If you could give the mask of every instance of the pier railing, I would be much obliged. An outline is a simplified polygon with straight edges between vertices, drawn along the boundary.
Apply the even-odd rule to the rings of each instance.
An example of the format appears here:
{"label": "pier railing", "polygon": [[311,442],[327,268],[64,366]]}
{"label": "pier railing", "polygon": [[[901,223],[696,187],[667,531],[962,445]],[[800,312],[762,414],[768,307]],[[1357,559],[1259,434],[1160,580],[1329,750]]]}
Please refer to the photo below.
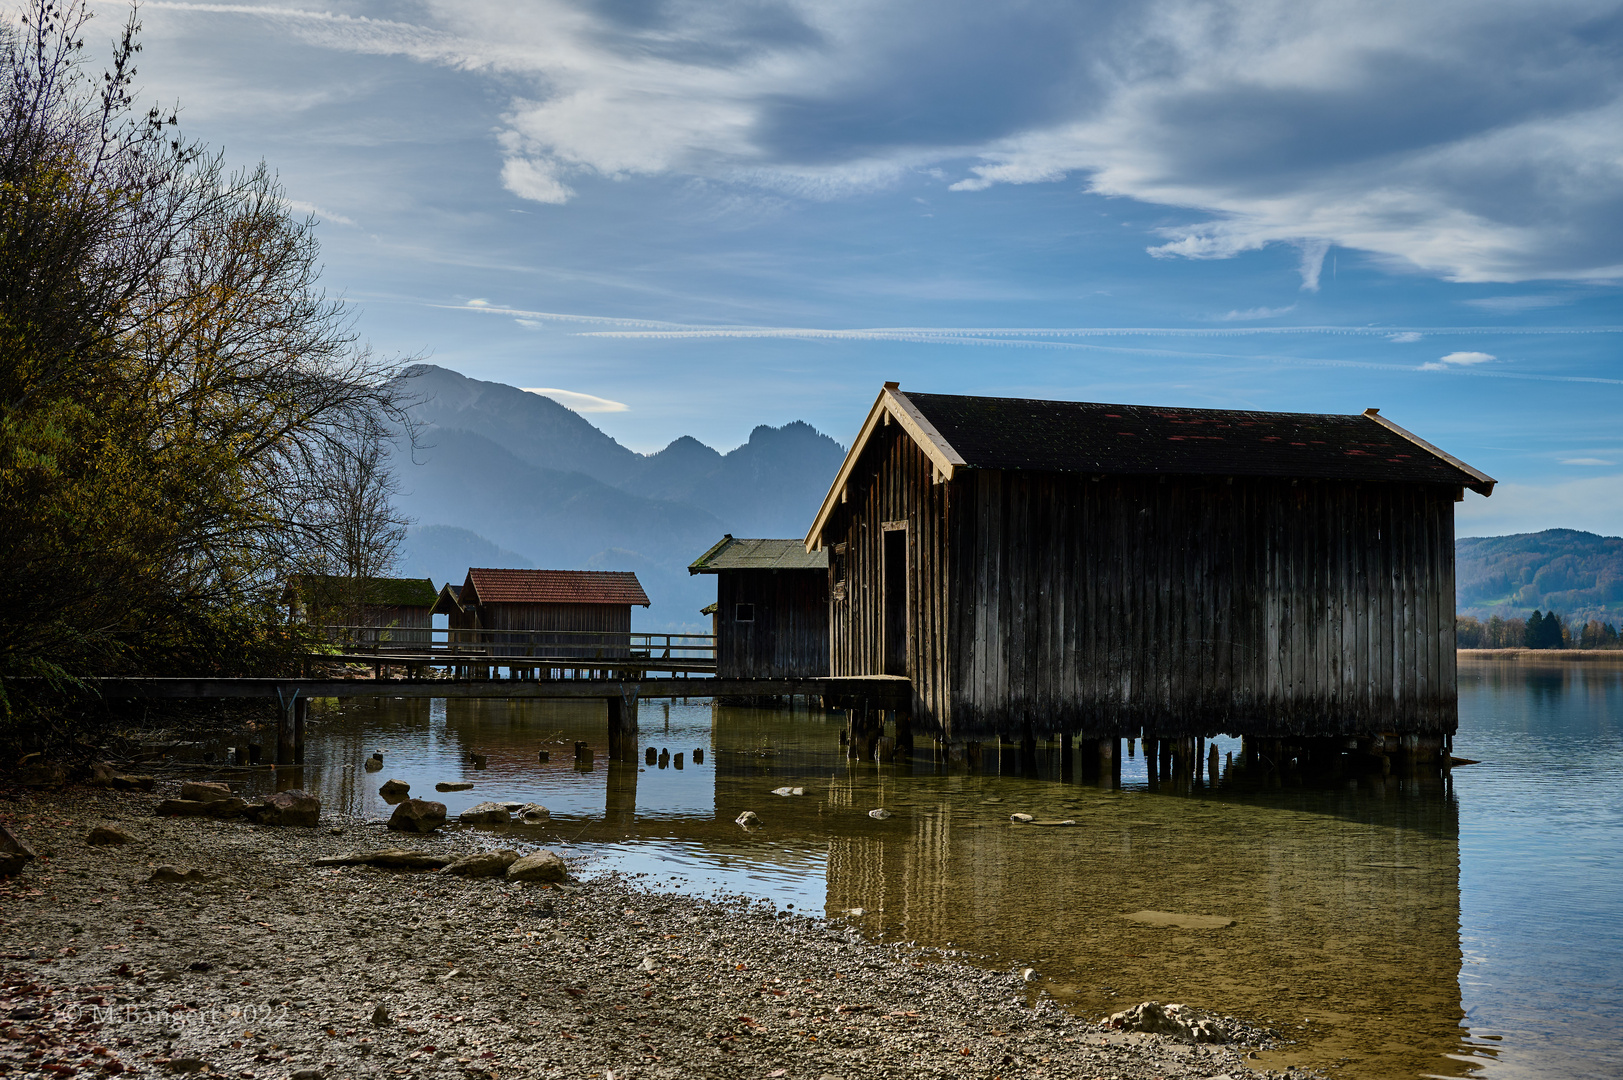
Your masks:
{"label": "pier railing", "polygon": [[460,629],[401,626],[328,625],[321,627],[331,658],[435,666],[483,666],[585,669],[611,666],[670,671],[715,672],[716,649],[714,634],[607,631]]}

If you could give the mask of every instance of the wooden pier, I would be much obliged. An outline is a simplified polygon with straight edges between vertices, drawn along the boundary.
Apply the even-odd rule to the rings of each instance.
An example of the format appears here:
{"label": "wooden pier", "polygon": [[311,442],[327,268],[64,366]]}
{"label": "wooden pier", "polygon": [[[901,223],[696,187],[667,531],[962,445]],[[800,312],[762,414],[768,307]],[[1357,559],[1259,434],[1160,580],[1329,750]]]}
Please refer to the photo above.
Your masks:
{"label": "wooden pier", "polygon": [[311,698],[362,697],[421,698],[495,698],[537,700],[604,700],[608,708],[609,755],[618,760],[635,758],[639,700],[650,698],[801,696],[818,698],[826,705],[867,715],[882,710],[906,710],[913,694],[907,678],[888,676],[735,679],[680,677],[650,678],[633,671],[621,671],[604,678],[385,678],[363,679],[319,678],[132,678],[100,680],[96,685],[105,699],[259,699],[279,702],[276,765],[302,765],[305,719]]}

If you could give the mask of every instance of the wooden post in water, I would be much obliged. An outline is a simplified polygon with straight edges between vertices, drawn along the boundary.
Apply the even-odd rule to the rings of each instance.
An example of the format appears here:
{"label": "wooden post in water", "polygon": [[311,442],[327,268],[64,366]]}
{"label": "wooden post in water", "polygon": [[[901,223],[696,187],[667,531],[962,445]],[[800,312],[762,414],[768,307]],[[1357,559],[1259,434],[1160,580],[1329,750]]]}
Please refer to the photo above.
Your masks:
{"label": "wooden post in water", "polygon": [[1063,782],[1071,782],[1074,775],[1074,768],[1072,738],[1068,730],[1061,734],[1060,742],[1061,748],[1061,778]]}
{"label": "wooden post in water", "polygon": [[620,694],[607,699],[609,719],[609,756],[611,760],[634,762],[636,758],[638,727],[638,700],[640,685],[634,682],[622,683]]}
{"label": "wooden post in water", "polygon": [[1197,784],[1203,782],[1204,750],[1204,737],[1197,737],[1194,741],[1194,748],[1192,765],[1194,772],[1193,779]]}
{"label": "wooden post in water", "polygon": [[306,726],[309,702],[307,698],[302,697],[296,697],[293,704],[292,733],[293,744],[292,749],[292,762],[296,765],[304,764]]}
{"label": "wooden post in water", "polygon": [[1102,751],[1108,754],[1110,759],[1110,787],[1113,791],[1121,788],[1122,758],[1120,740],[1114,738],[1102,741]]}
{"label": "wooden post in water", "polygon": [[281,767],[293,765],[294,745],[293,728],[294,720],[293,713],[298,693],[297,689],[285,692],[278,689],[278,711],[275,765]]}
{"label": "wooden post in water", "polygon": [[1152,785],[1158,783],[1158,755],[1156,741],[1147,735],[1142,740],[1142,748],[1148,782]]}

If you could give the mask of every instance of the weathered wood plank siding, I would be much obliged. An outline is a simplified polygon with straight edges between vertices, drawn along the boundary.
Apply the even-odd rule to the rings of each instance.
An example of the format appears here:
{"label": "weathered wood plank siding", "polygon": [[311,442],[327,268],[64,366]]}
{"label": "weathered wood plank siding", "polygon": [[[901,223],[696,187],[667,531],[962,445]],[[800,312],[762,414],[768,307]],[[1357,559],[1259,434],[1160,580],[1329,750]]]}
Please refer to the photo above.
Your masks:
{"label": "weathered wood plank siding", "polygon": [[839,508],[831,535],[843,538],[830,560],[830,675],[880,674],[885,672],[884,536],[886,523],[905,523],[907,562],[907,665],[914,691],[914,714],[928,722],[944,716],[949,706],[949,665],[956,649],[951,638],[955,631],[948,601],[946,533],[949,524],[948,485],[933,483],[932,465],[912,440],[893,425],[877,434],[850,485],[850,501]]}
{"label": "weathered wood plank siding", "polygon": [[[492,644],[494,656],[541,656],[582,659],[628,656],[631,613],[629,604],[493,603],[482,605],[479,618],[482,641]],[[573,633],[549,634],[545,631],[569,631]],[[514,631],[537,632],[532,640],[529,634]],[[590,636],[582,636],[575,632],[589,632]]]}
{"label": "weathered wood plank siding", "polygon": [[1021,731],[1068,732],[1087,738],[1149,733],[1161,737],[1249,734],[1262,736],[1453,732],[1457,719],[1453,634],[1453,489],[1437,485],[1214,477],[1137,477],[963,469],[948,483],[935,483],[931,464],[914,442],[890,426],[872,438],[825,535],[836,551],[829,568],[831,675],[875,674],[885,671],[884,530],[903,523],[908,537],[907,652],[916,723],[958,739]]}
{"label": "weathered wood plank siding", "polygon": [[[828,577],[821,570],[726,570],[717,574],[718,607],[715,620],[717,639],[717,675],[726,678],[776,678],[825,676],[829,674]],[[754,620],[746,622],[737,619],[739,605],[751,605]]]}
{"label": "weathered wood plank siding", "polygon": [[1457,718],[1453,647],[1453,491],[1439,486],[1185,477],[1136,478],[967,470],[952,482],[952,614],[957,623],[949,708],[929,712],[957,738],[1032,728],[1098,737],[1146,732],[1166,738],[1231,733],[1309,736],[1379,731],[1451,733]]}

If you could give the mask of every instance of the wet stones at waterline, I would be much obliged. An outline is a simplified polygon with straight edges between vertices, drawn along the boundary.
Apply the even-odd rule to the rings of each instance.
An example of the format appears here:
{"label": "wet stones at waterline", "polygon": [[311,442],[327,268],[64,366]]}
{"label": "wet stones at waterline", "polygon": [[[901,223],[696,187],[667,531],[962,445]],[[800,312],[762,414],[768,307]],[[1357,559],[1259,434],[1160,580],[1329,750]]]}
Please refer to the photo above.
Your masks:
{"label": "wet stones at waterline", "polygon": [[473,782],[461,781],[449,781],[436,783],[435,787],[437,792],[455,792],[471,790],[474,786]]}
{"label": "wet stones at waterline", "polygon": [[544,824],[550,820],[550,813],[546,807],[536,803],[528,803],[519,807],[517,813],[518,823],[530,825]]}
{"label": "wet stones at waterline", "polygon": [[302,790],[292,789],[267,796],[262,804],[248,807],[244,815],[261,825],[279,826],[314,827],[319,824],[321,808],[318,798]]}
{"label": "wet stones at waterline", "polygon": [[507,867],[505,875],[506,880],[520,882],[565,882],[568,878],[568,871],[564,860],[552,851],[540,851],[516,860]]}
{"label": "wet stones at waterline", "polygon": [[485,825],[508,824],[510,820],[510,812],[503,804],[494,802],[482,802],[459,814],[459,821],[464,824]]}
{"label": "wet stones at waterline", "polygon": [[758,815],[753,811],[745,810],[735,820],[736,824],[747,829],[761,826],[762,822]]}
{"label": "wet stones at waterline", "polygon": [[442,803],[418,799],[407,799],[396,807],[387,824],[390,830],[402,832],[425,833],[433,832],[445,824],[447,813],[446,806]]}
{"label": "wet stones at waterline", "polygon": [[1105,1025],[1114,1029],[1164,1035],[1193,1043],[1223,1043],[1228,1041],[1227,1033],[1212,1019],[1198,1015],[1194,1011],[1180,1004],[1164,1005],[1151,1001],[1111,1015],[1104,1021]]}
{"label": "wet stones at waterline", "polygon": [[363,769],[366,771],[380,771],[383,766],[383,757],[381,751],[375,751],[374,754],[363,763]]}
{"label": "wet stones at waterline", "polygon": [[402,799],[408,796],[410,789],[410,784],[394,779],[390,779],[380,786],[378,793],[386,799]]}
{"label": "wet stones at waterline", "polygon": [[480,852],[461,856],[445,866],[441,872],[451,875],[474,878],[503,877],[520,858],[519,853],[508,848],[496,851]]}

